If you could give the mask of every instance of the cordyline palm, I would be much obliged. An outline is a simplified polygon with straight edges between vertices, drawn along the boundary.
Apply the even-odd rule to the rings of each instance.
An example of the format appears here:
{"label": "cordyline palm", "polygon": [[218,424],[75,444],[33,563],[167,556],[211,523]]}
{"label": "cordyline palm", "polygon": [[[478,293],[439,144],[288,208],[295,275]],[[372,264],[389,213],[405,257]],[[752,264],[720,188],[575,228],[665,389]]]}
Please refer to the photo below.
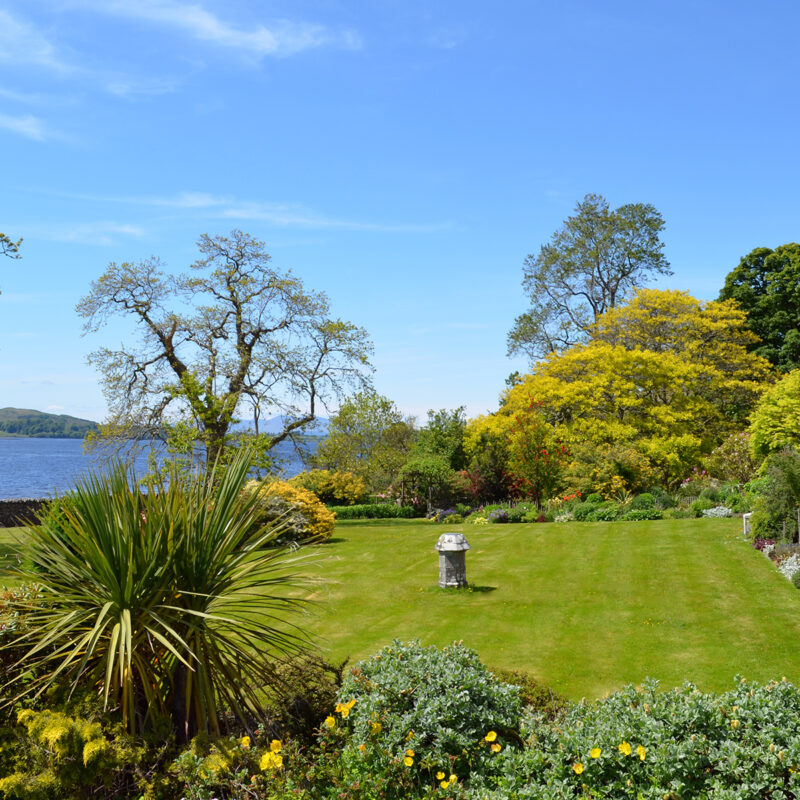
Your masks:
{"label": "cordyline palm", "polygon": [[24,532],[18,555],[32,566],[17,571],[17,576],[39,585],[44,602],[28,608],[27,632],[13,643],[29,647],[17,666],[39,677],[21,693],[41,692],[61,678],[73,686],[92,686],[120,710],[130,731],[168,717],[181,741],[201,730],[218,733],[220,714],[229,709],[244,721],[259,717],[259,692],[272,673],[275,659],[300,651],[306,640],[301,630],[285,619],[300,603],[287,594],[298,578],[288,571],[297,559],[283,548],[265,547],[281,530],[274,525],[261,530],[256,523],[258,495],[240,493],[250,462],[242,453],[215,484],[200,475],[186,477],[173,470],[167,480],[155,479],[142,490],[135,489],[124,467],[117,465],[106,475],[88,477],[60,505],[60,513],[48,515]]}

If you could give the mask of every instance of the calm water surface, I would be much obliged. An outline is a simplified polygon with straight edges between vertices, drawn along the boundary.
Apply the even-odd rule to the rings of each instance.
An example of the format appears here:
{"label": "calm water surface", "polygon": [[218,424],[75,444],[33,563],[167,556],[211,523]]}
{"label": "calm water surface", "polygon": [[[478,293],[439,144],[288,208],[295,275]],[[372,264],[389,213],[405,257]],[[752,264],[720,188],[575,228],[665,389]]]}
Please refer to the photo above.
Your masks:
{"label": "calm water surface", "polygon": [[[72,488],[77,478],[88,470],[98,466],[96,456],[83,453],[83,441],[75,439],[24,438],[0,438],[0,499],[52,497],[56,493],[62,493]],[[286,476],[296,475],[304,466],[289,444],[275,448],[282,461],[283,471]],[[133,466],[137,474],[142,475],[147,471],[147,453],[143,452],[137,456]]]}

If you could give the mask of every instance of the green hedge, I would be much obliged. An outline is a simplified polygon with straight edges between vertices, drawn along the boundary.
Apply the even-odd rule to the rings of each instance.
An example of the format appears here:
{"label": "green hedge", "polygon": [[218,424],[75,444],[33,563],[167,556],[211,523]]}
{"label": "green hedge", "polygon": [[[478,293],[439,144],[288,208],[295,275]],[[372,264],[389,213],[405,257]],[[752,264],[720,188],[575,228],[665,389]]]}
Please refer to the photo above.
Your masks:
{"label": "green hedge", "polygon": [[405,518],[413,518],[421,515],[410,506],[399,506],[389,503],[380,504],[364,504],[348,506],[329,506],[329,510],[335,513],[338,520],[351,519]]}

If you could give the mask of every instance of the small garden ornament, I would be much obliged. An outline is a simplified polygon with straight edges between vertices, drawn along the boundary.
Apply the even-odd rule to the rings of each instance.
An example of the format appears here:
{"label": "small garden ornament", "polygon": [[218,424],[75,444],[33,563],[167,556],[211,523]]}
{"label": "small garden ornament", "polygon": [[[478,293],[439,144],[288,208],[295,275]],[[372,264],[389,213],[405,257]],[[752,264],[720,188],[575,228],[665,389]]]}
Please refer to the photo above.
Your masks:
{"label": "small garden ornament", "polygon": [[465,555],[470,546],[462,533],[451,532],[442,534],[434,547],[439,553],[439,586],[443,588],[459,587],[467,587]]}

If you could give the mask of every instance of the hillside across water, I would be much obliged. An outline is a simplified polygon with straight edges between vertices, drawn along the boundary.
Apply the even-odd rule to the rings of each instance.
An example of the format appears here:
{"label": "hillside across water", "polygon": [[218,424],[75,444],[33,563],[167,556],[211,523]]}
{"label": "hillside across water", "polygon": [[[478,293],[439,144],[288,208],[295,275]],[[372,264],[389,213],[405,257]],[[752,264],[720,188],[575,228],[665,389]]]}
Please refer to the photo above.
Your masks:
{"label": "hillside across water", "polygon": [[98,429],[98,423],[66,415],[51,414],[30,409],[20,409],[7,407],[0,409],[0,436],[11,436],[45,438],[71,438],[82,439],[90,432]]}

